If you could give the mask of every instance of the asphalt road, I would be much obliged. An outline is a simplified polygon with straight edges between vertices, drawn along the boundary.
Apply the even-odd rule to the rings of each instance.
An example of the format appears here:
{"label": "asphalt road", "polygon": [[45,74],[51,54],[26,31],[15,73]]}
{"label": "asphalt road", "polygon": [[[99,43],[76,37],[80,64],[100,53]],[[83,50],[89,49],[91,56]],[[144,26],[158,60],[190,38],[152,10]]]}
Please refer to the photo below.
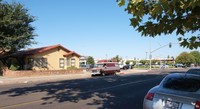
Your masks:
{"label": "asphalt road", "polygon": [[0,86],[0,109],[142,109],[142,105],[143,99],[148,90],[152,87],[158,84],[162,79],[165,75],[157,74],[143,74],[139,75],[111,76],[100,77],[96,77],[87,79],[71,80],[53,82],[25,84],[11,85]]}

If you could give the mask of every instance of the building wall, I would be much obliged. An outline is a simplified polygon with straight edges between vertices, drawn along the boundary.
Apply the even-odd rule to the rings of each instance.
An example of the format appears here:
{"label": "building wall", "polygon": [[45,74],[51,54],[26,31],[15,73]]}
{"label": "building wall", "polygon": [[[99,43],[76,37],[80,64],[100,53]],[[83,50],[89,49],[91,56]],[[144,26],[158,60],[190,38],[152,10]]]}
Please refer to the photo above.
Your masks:
{"label": "building wall", "polygon": [[[26,65],[28,65],[28,59],[31,58],[46,58],[47,60],[47,68],[41,68],[35,66],[31,69],[38,70],[60,70],[65,69],[67,68],[66,63],[67,63],[66,60],[67,60],[66,57],[62,56],[67,53],[67,52],[60,48],[56,48],[42,53],[41,53],[31,56],[26,57]],[[79,68],[79,58],[75,56],[74,56],[76,64],[75,63],[75,67]],[[64,67],[62,68],[60,68],[60,64],[59,59],[62,58],[64,59]],[[71,56],[70,59],[71,61]]]}

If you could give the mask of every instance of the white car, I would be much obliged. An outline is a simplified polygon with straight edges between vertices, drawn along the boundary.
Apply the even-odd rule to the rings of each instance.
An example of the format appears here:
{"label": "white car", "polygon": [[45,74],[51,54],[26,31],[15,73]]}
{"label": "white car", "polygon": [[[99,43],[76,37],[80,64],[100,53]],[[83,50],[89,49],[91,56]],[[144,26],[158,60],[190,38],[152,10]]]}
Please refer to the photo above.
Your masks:
{"label": "white car", "polygon": [[117,65],[121,68],[119,69],[125,69],[123,70],[129,69],[129,67],[130,65],[125,64],[127,65],[121,64]]}
{"label": "white car", "polygon": [[190,74],[180,74],[176,73],[174,74],[170,74],[165,77],[161,82],[160,84],[156,86],[149,90],[144,99],[143,104],[143,109],[200,109],[200,80],[199,76],[197,76]]}

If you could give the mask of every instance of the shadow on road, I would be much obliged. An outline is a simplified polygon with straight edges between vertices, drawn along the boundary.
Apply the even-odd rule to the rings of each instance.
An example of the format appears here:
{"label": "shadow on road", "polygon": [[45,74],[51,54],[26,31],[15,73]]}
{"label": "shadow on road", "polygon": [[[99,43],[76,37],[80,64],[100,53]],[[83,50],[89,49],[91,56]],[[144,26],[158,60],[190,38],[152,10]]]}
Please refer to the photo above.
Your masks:
{"label": "shadow on road", "polygon": [[[6,95],[12,98],[21,96],[26,95],[31,95],[31,94],[44,92],[46,94],[43,96],[41,96],[40,100],[42,100],[41,105],[45,105],[54,103],[55,102],[61,103],[64,102],[79,103],[79,102],[84,100],[88,100],[86,104],[87,105],[98,105],[100,106],[96,109],[130,109],[136,107],[142,108],[142,105],[143,99],[147,91],[156,84],[160,82],[162,78],[153,84],[146,83],[146,84],[143,89],[138,92],[137,89],[142,87],[140,83],[138,82],[138,84],[132,88],[128,90],[128,89],[125,84],[133,83],[139,81],[147,79],[159,77],[163,77],[163,74],[144,74],[140,75],[131,75],[122,77],[120,76],[115,76],[97,77],[89,79],[70,80],[53,82],[42,83],[27,87],[19,88],[15,88],[0,92],[0,96],[2,95]],[[133,93],[137,94],[137,96],[131,93],[131,91],[136,91]],[[118,88],[123,88],[124,90],[123,92]],[[131,94],[126,94],[126,93],[130,93]]]}

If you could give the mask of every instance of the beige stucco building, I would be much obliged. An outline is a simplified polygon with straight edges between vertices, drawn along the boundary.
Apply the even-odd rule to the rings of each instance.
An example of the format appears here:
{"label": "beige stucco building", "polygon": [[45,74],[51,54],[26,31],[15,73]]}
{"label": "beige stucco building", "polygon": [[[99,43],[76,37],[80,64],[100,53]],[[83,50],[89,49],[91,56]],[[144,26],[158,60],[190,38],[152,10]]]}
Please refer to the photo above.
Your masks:
{"label": "beige stucco building", "polygon": [[77,53],[73,51],[69,50],[62,46],[58,44],[59,45],[56,45],[44,47],[32,49],[21,51],[14,54],[11,56],[17,58],[17,60],[24,60],[20,62],[23,63],[23,67],[24,69],[41,70],[59,70],[66,69],[70,67],[74,67],[79,68],[79,59],[80,55]]}

